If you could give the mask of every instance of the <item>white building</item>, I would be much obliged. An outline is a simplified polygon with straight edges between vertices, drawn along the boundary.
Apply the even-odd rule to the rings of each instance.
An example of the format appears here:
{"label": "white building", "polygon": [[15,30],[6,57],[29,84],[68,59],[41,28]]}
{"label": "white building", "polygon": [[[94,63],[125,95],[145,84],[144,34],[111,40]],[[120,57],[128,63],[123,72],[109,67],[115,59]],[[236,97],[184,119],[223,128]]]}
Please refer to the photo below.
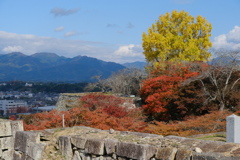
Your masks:
{"label": "white building", "polygon": [[0,112],[3,116],[4,115],[11,113],[17,113],[17,108],[20,107],[28,107],[27,103],[23,101],[9,100],[0,100]]}

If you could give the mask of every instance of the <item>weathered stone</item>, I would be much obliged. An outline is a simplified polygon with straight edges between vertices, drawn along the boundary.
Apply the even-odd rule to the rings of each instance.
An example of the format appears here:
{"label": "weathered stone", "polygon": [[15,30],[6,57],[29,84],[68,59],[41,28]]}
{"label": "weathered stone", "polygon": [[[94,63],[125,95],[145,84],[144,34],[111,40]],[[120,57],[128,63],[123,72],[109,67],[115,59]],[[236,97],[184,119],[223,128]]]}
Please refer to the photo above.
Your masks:
{"label": "weathered stone", "polygon": [[169,147],[165,147],[167,148],[158,148],[157,153],[155,157],[160,160],[174,160],[175,156],[177,152],[177,148]]}
{"label": "weathered stone", "polygon": [[72,160],[81,160],[81,159],[80,155],[78,151],[75,151],[73,156]]}
{"label": "weathered stone", "polygon": [[115,160],[111,157],[109,156],[105,156],[104,155],[103,160]]}
{"label": "weathered stone", "polygon": [[184,149],[178,149],[178,150],[175,157],[176,160],[190,160],[190,159],[192,155],[192,151]]}
{"label": "weathered stone", "polygon": [[64,156],[68,159],[70,159],[68,160],[72,159],[73,155],[72,147],[71,146],[70,137],[64,136],[60,136],[58,140],[59,147],[62,154]]}
{"label": "weathered stone", "polygon": [[2,149],[0,149],[0,157],[2,157]]}
{"label": "weathered stone", "polygon": [[212,153],[198,153],[194,152],[192,156],[192,160],[239,160],[239,157],[227,157]]}
{"label": "weathered stone", "polygon": [[79,136],[72,136],[71,139],[71,143],[76,147],[80,149],[84,149],[87,139],[85,138],[83,138]]}
{"label": "weathered stone", "polygon": [[115,131],[115,130],[111,128],[109,131],[109,134],[113,134]]}
{"label": "weathered stone", "polygon": [[84,95],[86,94],[82,93],[84,94],[76,94],[76,95],[65,93],[61,93],[57,102],[56,107],[55,109],[58,110],[66,110],[72,107],[78,103],[79,102],[79,98]]}
{"label": "weathered stone", "polygon": [[25,159],[25,154],[21,152],[15,151],[14,150],[13,156],[13,160],[25,160],[26,158]]}
{"label": "weathered stone", "polygon": [[238,148],[234,150],[230,153],[234,156],[237,157],[239,156],[240,158],[240,148]]}
{"label": "weathered stone", "polygon": [[113,159],[117,159],[117,155],[114,153],[112,156]]}
{"label": "weathered stone", "polygon": [[88,155],[83,154],[85,153],[80,153],[80,156],[82,160],[91,160],[91,157]]}
{"label": "weathered stone", "polygon": [[144,137],[142,138],[147,137],[154,137],[163,138],[163,136],[161,135],[146,133],[138,132],[134,132],[122,131],[121,134],[126,134],[130,135],[128,134],[140,137]]}
{"label": "weathered stone", "polygon": [[102,155],[104,154],[104,141],[99,139],[88,139],[85,145],[85,152],[89,154]]}
{"label": "weathered stone", "polygon": [[13,137],[3,137],[5,138],[0,138],[0,149],[4,150],[5,149],[13,149],[14,147],[14,141]]}
{"label": "weathered stone", "polygon": [[213,152],[219,145],[226,144],[224,142],[220,142],[210,141],[202,141],[197,145],[196,146],[200,148],[201,148],[203,152]]}
{"label": "weathered stone", "polygon": [[197,147],[193,150],[198,153],[202,153],[202,149],[198,147]]}
{"label": "weathered stone", "polygon": [[0,122],[0,129],[1,127],[0,132],[0,137],[11,136],[12,136],[11,124],[10,121],[2,121],[4,122]]}
{"label": "weathered stone", "polygon": [[119,142],[117,146],[117,155],[121,157],[127,157],[133,159],[142,159],[140,160],[150,159],[156,152],[156,148],[149,145],[138,144],[123,142]]}
{"label": "weathered stone", "polygon": [[13,137],[15,138],[15,135],[17,131],[24,131],[23,126],[23,122],[21,121],[11,121],[11,128]]}
{"label": "weathered stone", "polygon": [[176,136],[167,136],[163,138],[171,140],[177,140],[175,141],[182,143],[180,144],[190,148],[200,143],[202,141],[200,140],[199,140],[188,138]]}
{"label": "weathered stone", "polygon": [[33,159],[36,160],[41,160],[42,158],[42,154],[44,150],[45,146],[45,144],[38,143],[34,142],[28,142],[27,145],[26,155],[27,155]]}
{"label": "weathered stone", "polygon": [[117,160],[127,160],[127,158],[119,157],[118,156]]}
{"label": "weathered stone", "polygon": [[14,144],[14,148],[16,151],[20,151],[26,153],[27,145],[28,142],[33,142],[40,143],[40,134],[36,132],[24,131],[18,131],[17,130]]}
{"label": "weathered stone", "polygon": [[112,154],[116,152],[116,146],[118,142],[116,139],[105,139],[104,141],[106,153],[109,155],[110,154]]}
{"label": "weathered stone", "polygon": [[2,154],[2,158],[5,160],[12,160],[13,158],[13,152],[15,151],[11,150],[5,150],[7,151],[3,151]]}
{"label": "weathered stone", "polygon": [[240,147],[240,145],[239,144],[229,143],[224,143],[224,144],[217,146],[214,150],[214,152],[222,153],[226,152],[224,153],[230,153],[233,149],[238,148]]}

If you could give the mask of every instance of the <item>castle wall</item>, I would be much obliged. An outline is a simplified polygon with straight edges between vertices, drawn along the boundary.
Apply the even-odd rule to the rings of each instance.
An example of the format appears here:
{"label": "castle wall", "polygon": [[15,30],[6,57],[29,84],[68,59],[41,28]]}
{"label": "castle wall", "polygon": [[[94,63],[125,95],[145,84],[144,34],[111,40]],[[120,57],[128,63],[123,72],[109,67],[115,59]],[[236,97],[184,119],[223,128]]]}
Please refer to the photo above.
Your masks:
{"label": "castle wall", "polygon": [[122,131],[116,131],[112,129],[108,130],[103,130],[82,126],[67,128],[63,128],[49,129],[41,131],[23,131],[23,126],[21,121],[0,121],[0,159],[3,160],[81,160],[125,160],[131,159],[142,160],[204,160],[240,160],[240,144],[215,141],[207,141],[181,137],[175,136],[168,136],[164,137],[159,135],[145,133]]}

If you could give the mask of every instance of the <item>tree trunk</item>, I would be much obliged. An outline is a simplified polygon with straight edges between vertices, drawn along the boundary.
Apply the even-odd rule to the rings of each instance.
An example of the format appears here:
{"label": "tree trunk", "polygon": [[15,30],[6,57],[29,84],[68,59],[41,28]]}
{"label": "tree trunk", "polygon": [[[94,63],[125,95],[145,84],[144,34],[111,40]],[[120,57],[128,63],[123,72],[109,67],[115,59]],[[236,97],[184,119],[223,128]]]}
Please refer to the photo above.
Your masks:
{"label": "tree trunk", "polygon": [[220,103],[220,107],[219,110],[222,111],[224,110],[225,106],[224,102],[221,101]]}

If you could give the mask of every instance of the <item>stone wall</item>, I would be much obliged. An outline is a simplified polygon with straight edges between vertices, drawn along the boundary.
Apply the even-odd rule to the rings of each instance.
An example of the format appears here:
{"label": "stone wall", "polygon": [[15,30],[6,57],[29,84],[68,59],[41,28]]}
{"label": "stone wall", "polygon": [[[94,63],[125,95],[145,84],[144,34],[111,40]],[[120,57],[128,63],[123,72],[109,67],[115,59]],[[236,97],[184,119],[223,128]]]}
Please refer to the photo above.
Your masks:
{"label": "stone wall", "polygon": [[61,93],[57,102],[56,106],[56,110],[67,110],[74,106],[75,104],[76,106],[76,104],[81,96],[82,96],[84,95],[80,93],[76,94],[66,93]]}
{"label": "stone wall", "polygon": [[[87,94],[91,94],[89,93],[61,93],[57,102],[56,106],[56,110],[61,110],[59,111],[71,109],[73,107],[79,103],[79,101],[80,97],[81,97]],[[142,103],[141,105],[141,99],[139,97],[129,98],[128,96],[128,101],[127,101],[122,105],[125,107],[133,108],[140,107],[141,107]]]}
{"label": "stone wall", "polygon": [[14,145],[15,137],[15,133],[19,131],[23,131],[23,126],[22,121],[15,121],[1,120],[0,123],[0,159],[3,160],[8,160],[12,159],[14,151]]}
{"label": "stone wall", "polygon": [[3,160],[78,160],[126,160],[130,159],[143,160],[240,160],[240,144],[212,141],[207,141],[175,136],[168,136],[164,137],[160,135],[134,132],[109,130],[102,130],[83,126],[67,128],[59,128],[40,131],[23,131],[22,121],[4,121],[0,123],[0,159]]}
{"label": "stone wall", "polygon": [[112,160],[116,159],[123,160],[131,159],[142,160],[200,160],[225,160],[229,159],[234,160],[240,159],[240,144],[227,143],[223,142],[207,141],[186,138],[182,137],[174,136],[168,136],[164,137],[160,135],[149,134],[145,133],[129,132],[121,132],[112,130],[106,131],[90,128],[84,127],[82,132],[80,134],[64,136],[60,136],[58,139],[58,143],[60,151],[66,159],[79,160]]}

